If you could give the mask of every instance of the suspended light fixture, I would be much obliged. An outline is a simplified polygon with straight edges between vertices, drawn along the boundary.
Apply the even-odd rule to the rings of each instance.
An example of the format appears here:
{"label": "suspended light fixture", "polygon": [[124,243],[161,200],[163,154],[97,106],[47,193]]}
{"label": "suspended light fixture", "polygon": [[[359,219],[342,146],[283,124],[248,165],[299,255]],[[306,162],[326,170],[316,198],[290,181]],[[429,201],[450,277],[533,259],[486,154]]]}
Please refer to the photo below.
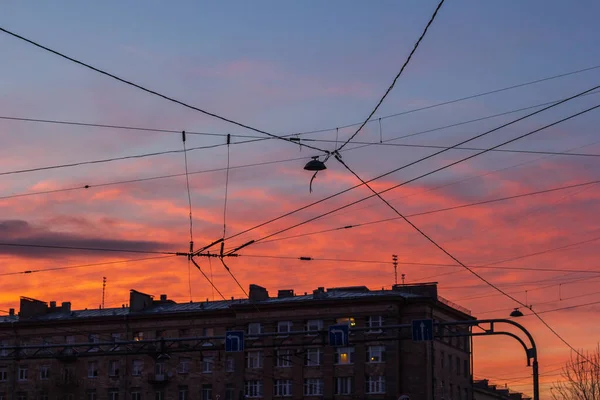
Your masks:
{"label": "suspended light fixture", "polygon": [[314,156],[304,167],[305,170],[318,172],[327,169],[327,168],[324,162],[320,161],[318,158],[318,156]]}
{"label": "suspended light fixture", "polygon": [[511,317],[521,317],[525,315],[518,309],[520,308],[515,308],[510,314]]}

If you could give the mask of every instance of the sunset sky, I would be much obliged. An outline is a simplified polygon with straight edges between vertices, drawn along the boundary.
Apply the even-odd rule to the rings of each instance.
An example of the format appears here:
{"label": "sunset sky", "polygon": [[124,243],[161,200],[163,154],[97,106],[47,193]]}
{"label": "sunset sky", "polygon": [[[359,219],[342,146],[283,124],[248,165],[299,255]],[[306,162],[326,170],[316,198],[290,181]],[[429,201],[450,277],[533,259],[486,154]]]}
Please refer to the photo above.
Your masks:
{"label": "sunset sky", "polygon": [[[222,237],[228,147],[224,134],[232,134],[225,235],[229,236],[360,183],[332,157],[309,189],[310,174],[302,166],[320,152],[275,139],[238,144],[261,134],[223,122],[116,81],[0,32],[0,242],[7,243],[138,250],[142,254],[0,246],[0,309],[18,307],[19,295],[73,303],[73,308],[99,307],[103,276],[107,277],[107,306],[122,306],[131,288],[184,301],[192,300],[212,299],[215,295],[198,270],[189,270],[186,257],[169,257],[124,263],[112,262],[161,256],[142,252],[187,251],[191,239],[183,152],[51,169],[45,167],[182,149],[181,134],[19,121],[6,118],[40,119],[216,134],[187,134],[187,148],[221,145],[187,152],[193,219],[193,236],[197,248]],[[337,129],[364,120],[391,83],[436,6],[436,1],[282,1],[248,2],[93,2],[14,2],[2,4],[1,27],[168,96],[280,136],[319,130],[299,137],[319,140],[305,143],[332,151],[359,126]],[[600,110],[594,110],[501,148],[521,152],[490,152],[383,194],[396,208],[463,263],[474,266],[481,276],[535,309],[573,347],[589,351],[598,343],[600,304],[598,260],[600,184]],[[572,96],[600,84],[598,2],[448,0],[406,69],[372,121],[342,152],[343,160],[360,176],[367,180],[436,152],[431,146],[450,146],[542,108],[538,105]],[[244,288],[255,282],[274,293],[283,288],[307,293],[320,286],[366,285],[374,289],[393,285],[392,253],[408,283],[437,281],[441,295],[483,318],[507,317],[516,304],[459,266],[400,219],[310,235],[305,234],[393,218],[396,214],[375,197],[242,249],[228,264]],[[531,380],[522,349],[512,338],[476,338],[474,374],[531,394]],[[600,104],[600,94],[593,92],[464,145],[482,150]],[[521,320],[538,342],[542,388],[545,394],[571,353],[568,347],[526,309]],[[372,194],[363,186],[225,242],[228,249],[259,239]],[[452,150],[373,182],[372,187],[381,191],[475,153],[471,150]],[[243,293],[217,260],[197,260],[225,296],[242,297]],[[580,72],[520,87],[407,114],[399,113],[576,71]],[[450,210],[446,208],[556,188],[560,190]],[[10,273],[73,266],[83,267],[25,274]],[[553,155],[546,152],[574,152],[580,155]]]}

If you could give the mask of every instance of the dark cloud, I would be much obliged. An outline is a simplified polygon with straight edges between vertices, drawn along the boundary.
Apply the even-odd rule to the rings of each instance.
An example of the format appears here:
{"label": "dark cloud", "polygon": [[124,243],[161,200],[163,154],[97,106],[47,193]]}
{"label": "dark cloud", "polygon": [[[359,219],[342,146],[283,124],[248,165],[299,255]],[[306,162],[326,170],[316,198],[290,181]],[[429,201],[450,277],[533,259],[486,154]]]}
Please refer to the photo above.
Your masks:
{"label": "dark cloud", "polygon": [[[171,250],[172,244],[162,242],[109,238],[79,233],[55,232],[44,227],[37,227],[24,220],[0,220],[0,255],[9,255],[23,257],[36,257],[53,258],[69,256],[107,254],[107,252],[93,249],[112,249],[111,254],[131,254],[137,252],[154,252]],[[84,248],[93,250],[79,250],[74,248]],[[62,248],[48,248],[54,246]],[[37,246],[49,246],[47,247],[35,247]]]}

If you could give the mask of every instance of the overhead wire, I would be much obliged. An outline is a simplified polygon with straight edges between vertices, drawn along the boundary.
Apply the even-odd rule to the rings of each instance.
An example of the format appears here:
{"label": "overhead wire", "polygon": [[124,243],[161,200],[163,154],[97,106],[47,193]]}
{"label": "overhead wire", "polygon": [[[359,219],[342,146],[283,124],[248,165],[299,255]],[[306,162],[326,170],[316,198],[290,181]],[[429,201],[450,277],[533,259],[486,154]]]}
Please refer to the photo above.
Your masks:
{"label": "overhead wire", "polygon": [[85,247],[77,246],[51,245],[46,245],[31,243],[3,242],[0,242],[0,246],[14,247],[37,248],[54,249],[67,250],[90,251],[108,252],[127,253],[152,254],[177,255],[177,252],[159,251],[145,250],[108,248]]}
{"label": "overhead wire", "polygon": [[[189,209],[189,226],[190,240],[189,244],[190,252],[193,252],[194,248],[193,231],[193,225],[192,204],[190,186],[189,179],[188,166],[186,146],[186,132],[182,130],[182,137],[183,149],[185,172],[187,194]],[[192,301],[192,295],[191,272],[191,261],[188,256],[188,279],[189,293],[190,301]]]}
{"label": "overhead wire", "polygon": [[[66,55],[56,50],[50,48],[30,39],[1,27],[0,31],[39,48],[84,67],[125,84],[136,88],[145,92],[164,99],[174,103],[228,123],[259,133],[266,135],[273,138],[292,143],[297,143],[297,142],[248,125],[189,104],[145,87],[141,85],[125,79],[72,57]],[[327,152],[319,148],[309,145],[298,143],[302,146],[325,153]]]}
{"label": "overhead wire", "polygon": [[228,191],[229,181],[230,159],[230,135],[227,138],[227,162],[226,166],[225,187],[224,203],[223,210],[223,239],[226,235],[226,225],[227,209]]}
{"label": "overhead wire", "polygon": [[[226,238],[228,240],[257,229],[311,207],[341,195],[364,185],[360,183],[353,186],[296,209],[288,212],[264,222],[243,230]],[[598,85],[558,102],[503,124],[497,127],[458,143],[452,147],[456,147],[489,134],[535,115],[569,101],[590,92],[600,88],[600,85]],[[307,221],[301,222],[283,230],[278,231],[266,237],[261,238],[261,241],[269,238],[332,213],[377,196],[375,195],[371,195],[337,208],[327,213],[322,214]],[[369,183],[431,158],[451,149],[449,148],[431,154],[365,181]],[[397,185],[390,187],[385,191],[389,191],[435,173],[472,158],[483,153],[475,153],[454,163],[442,167]],[[513,142],[520,138],[537,132],[554,125],[550,124],[542,128],[532,131],[527,134],[500,144],[484,151],[488,152],[494,149]],[[556,121],[555,124],[563,121]]]}
{"label": "overhead wire", "polygon": [[417,49],[424,38],[437,15],[445,0],[441,0],[438,4],[436,8],[425,27],[422,33],[414,45],[406,60],[393,80],[391,84],[364,122],[359,127],[343,144],[336,148],[335,152],[338,152],[344,148],[350,141],[356,137],[377,111],[385,99],[393,89],[396,83],[410,62]]}

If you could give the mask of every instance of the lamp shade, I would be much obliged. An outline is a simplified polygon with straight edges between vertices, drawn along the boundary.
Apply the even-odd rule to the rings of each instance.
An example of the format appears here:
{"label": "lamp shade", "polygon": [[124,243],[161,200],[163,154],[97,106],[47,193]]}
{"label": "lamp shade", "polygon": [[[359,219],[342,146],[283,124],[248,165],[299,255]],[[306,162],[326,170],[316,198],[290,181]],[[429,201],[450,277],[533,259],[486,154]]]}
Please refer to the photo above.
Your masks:
{"label": "lamp shade", "polygon": [[326,169],[327,168],[324,162],[321,161],[316,158],[315,158],[311,160],[305,165],[304,169],[310,171],[321,171]]}

